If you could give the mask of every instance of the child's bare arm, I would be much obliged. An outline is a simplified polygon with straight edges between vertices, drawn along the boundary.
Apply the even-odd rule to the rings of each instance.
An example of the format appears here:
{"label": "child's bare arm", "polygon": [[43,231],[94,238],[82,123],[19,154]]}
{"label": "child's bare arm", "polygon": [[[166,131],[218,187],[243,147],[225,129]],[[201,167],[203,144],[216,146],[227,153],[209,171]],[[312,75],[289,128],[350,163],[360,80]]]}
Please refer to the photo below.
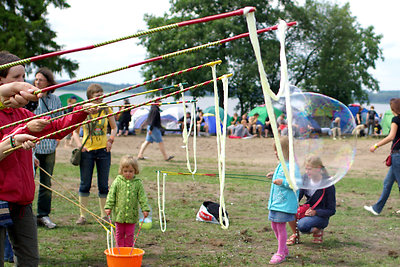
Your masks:
{"label": "child's bare arm", "polygon": [[277,179],[272,182],[277,185],[282,185],[283,181],[283,179]]}
{"label": "child's bare arm", "polygon": [[267,173],[266,177],[268,178],[272,178],[274,173],[274,171],[270,171],[272,172]]}

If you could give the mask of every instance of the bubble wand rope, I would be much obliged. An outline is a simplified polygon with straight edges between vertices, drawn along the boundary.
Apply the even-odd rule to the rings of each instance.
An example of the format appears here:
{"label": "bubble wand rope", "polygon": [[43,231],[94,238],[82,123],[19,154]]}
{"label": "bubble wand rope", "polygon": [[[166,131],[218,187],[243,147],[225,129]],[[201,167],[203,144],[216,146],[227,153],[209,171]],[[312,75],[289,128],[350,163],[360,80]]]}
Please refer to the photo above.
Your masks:
{"label": "bubble wand rope", "polygon": [[88,103],[111,96],[146,85],[162,80],[178,75],[180,75],[194,70],[198,70],[205,67],[210,66],[214,64],[219,64],[223,61],[217,60],[193,67],[175,72],[149,80],[139,84],[128,87],[97,97],[87,100],[76,103],[65,107],[54,110],[38,115],[18,121],[12,123],[4,126],[0,126],[0,130],[20,124],[35,119],[58,112],[71,108]]}
{"label": "bubble wand rope", "polygon": [[[257,35],[258,31],[256,30],[255,17],[253,13],[247,13],[246,16],[247,23],[249,31],[250,39],[255,55],[257,62],[258,68],[265,101],[268,114],[270,118],[271,126],[274,134],[274,138],[277,150],[278,157],[283,168],[284,173],[288,180],[289,184],[293,191],[297,191],[297,186],[295,182],[294,171],[292,177],[290,176],[289,171],[284,159],[278,133],[276,120],[272,105],[271,98],[277,100],[280,96],[288,87],[288,86],[281,87],[279,91],[276,95],[271,91],[264,68],[262,62],[260,49]],[[285,45],[282,45],[282,40],[280,37],[281,47],[281,51],[280,57],[281,61],[281,76],[287,74],[287,69],[283,70],[284,67],[286,67],[286,61],[282,62],[282,56],[284,53],[282,49]],[[289,152],[293,152],[293,143],[290,139],[290,135],[292,127],[291,117],[287,117],[290,121],[288,122],[289,134],[289,147],[292,146],[292,149],[289,148]],[[292,166],[294,170],[294,157],[289,155],[289,160],[292,160],[288,164]],[[281,79],[285,82],[280,84],[281,86],[287,82],[287,75]],[[282,25],[286,23],[285,22],[280,23],[282,29]],[[286,96],[290,95],[290,92],[287,92]],[[291,109],[290,104],[287,108]],[[286,26],[290,26],[287,23]],[[296,25],[297,23],[293,24]]]}
{"label": "bubble wand rope", "polygon": [[[258,177],[263,178],[266,176],[262,175],[254,175],[248,174],[250,175],[240,174],[225,174],[225,178],[237,179],[250,180],[266,182],[270,181],[270,179],[266,180],[258,179],[254,178],[250,178],[247,176],[254,177]],[[191,173],[174,172],[166,171],[161,171],[161,173],[166,173],[172,175],[192,175]],[[193,175],[215,177],[218,175],[216,174],[197,173]]]}
{"label": "bubble wand rope", "polygon": [[227,120],[228,98],[228,82],[227,77],[222,78],[223,83],[224,103],[224,111],[223,130],[222,134],[220,125],[221,121],[219,111],[219,102],[216,73],[216,66],[212,66],[212,74],[214,82],[214,91],[215,111],[217,135],[217,145],[218,165],[218,169],[220,189],[220,198],[219,217],[219,221],[222,229],[228,229],[229,225],[229,220],[226,213],[225,203],[224,196],[225,172],[226,163],[225,159],[226,137],[226,124]]}
{"label": "bubble wand rope", "polygon": [[217,20],[234,16],[237,16],[245,14],[245,12],[254,12],[256,8],[252,7],[244,8],[229,12],[195,19],[167,25],[139,32],[135,34],[107,41],[100,43],[79,48],[61,51],[57,51],[24,59],[10,63],[2,65],[0,65],[0,70],[6,69],[15,66],[29,63],[44,59],[66,54],[76,52],[93,49],[121,41],[163,31],[186,26],[196,24]]}
{"label": "bubble wand rope", "polygon": [[[116,245],[119,255],[121,255],[121,254],[118,242],[117,241],[115,232],[114,232],[112,227],[110,227],[111,244],[111,248],[113,248],[113,240],[112,238],[116,239],[115,240]],[[114,254],[112,249],[111,251],[109,245],[108,237],[107,235],[107,244],[109,252],[110,254],[110,250],[112,255],[113,254]],[[111,221],[111,219],[109,215],[108,214],[108,219],[110,223]]]}
{"label": "bubble wand rope", "polygon": [[[169,105],[185,103],[192,103],[196,102],[196,104],[198,100],[186,100],[185,102],[181,101],[164,102],[160,103],[155,103],[145,104],[148,105],[159,105],[157,106],[165,105]],[[124,107],[133,105],[134,104],[131,104],[127,105],[108,105],[108,107]]]}
{"label": "bubble wand rope", "polygon": [[[60,186],[71,195],[73,199],[77,201],[77,203],[79,203],[79,199],[74,195],[73,195],[71,191],[66,188],[56,179],[55,179],[53,175],[49,174],[46,170],[39,166],[37,167],[47,175]],[[108,222],[99,216],[95,214],[90,212],[86,207],[80,204],[78,204],[78,206],[86,211],[88,211],[89,214],[93,216],[96,221],[104,227],[104,225],[99,221],[102,221],[108,224],[110,224],[111,227],[116,227],[110,223],[111,221]],[[49,190],[53,190],[50,187],[46,188],[46,189],[50,188]],[[60,194],[62,193],[57,193]]]}
{"label": "bubble wand rope", "polygon": [[[196,115],[195,117],[196,109],[196,103],[192,104],[190,123],[189,131],[187,131],[187,125],[186,108],[184,95],[183,91],[182,96],[184,118],[182,135],[185,148],[186,152],[186,164],[189,172],[193,174],[195,174],[197,170],[196,148],[197,132]],[[192,126],[194,127],[193,139],[193,143],[194,165],[194,170],[192,171],[190,163],[188,144],[189,137],[191,132]],[[179,84],[180,88],[183,89],[183,85]],[[191,177],[194,179],[194,176]]]}
{"label": "bubble wand rope", "polygon": [[162,201],[161,203],[160,196],[160,181],[159,183],[160,177],[160,171],[157,171],[157,195],[159,212],[160,228],[161,231],[164,232],[166,231],[166,226],[165,207],[165,179],[167,175],[167,173],[162,173],[163,175],[162,197]]}
{"label": "bubble wand rope", "polygon": [[[82,122],[74,125],[69,126],[65,128],[54,132],[43,136],[34,140],[32,140],[33,144],[44,139],[48,139],[52,136],[62,132],[67,131],[71,129],[79,127],[83,125],[87,124],[116,115],[121,114],[121,113],[147,104],[179,94],[186,91],[210,84],[214,80],[210,80],[205,82],[188,87],[183,90],[179,90],[165,95],[160,97],[154,98],[146,102],[119,110],[119,111],[95,118],[88,120]],[[16,150],[22,148],[22,145],[20,145],[3,152],[5,154]],[[231,74],[226,74],[222,76],[217,78],[217,80],[220,80],[225,77],[229,77],[233,75]]]}
{"label": "bubble wand rope", "polygon": [[137,240],[141,230],[142,226],[144,222],[144,218],[143,220],[140,224],[137,235],[136,236],[134,241],[130,252],[129,255],[131,255],[135,246]]}
{"label": "bubble wand rope", "polygon": [[[169,86],[165,87],[142,92],[128,96],[117,99],[115,99],[101,103],[95,104],[92,106],[80,109],[81,110],[74,110],[66,114],[63,114],[59,116],[52,118],[48,120],[49,122],[54,121],[63,117],[69,115],[82,111],[89,110],[89,109],[97,107],[102,108],[108,108],[107,104],[111,103],[125,99],[138,96],[160,91],[164,90],[178,87],[180,85],[171,85],[173,86]],[[127,106],[126,106],[124,107],[129,107]]]}
{"label": "bubble wand rope", "polygon": [[[83,78],[69,81],[44,88],[45,89],[35,91],[34,94],[42,93],[48,91],[54,90],[58,88],[73,84],[90,79],[108,74],[119,71],[134,67],[161,60],[166,59],[185,54],[195,52],[199,50],[204,49],[210,47],[221,45],[228,42],[249,36],[249,33],[245,33],[209,43],[186,49],[177,51],[163,55],[152,58],[139,62],[112,70],[90,76]],[[273,30],[277,30],[278,25],[270,27],[264,29],[258,30],[257,33],[261,33]]]}
{"label": "bubble wand rope", "polygon": [[[39,182],[38,183],[39,185],[49,190],[63,198],[73,204],[80,208],[84,209],[87,212],[103,227],[107,232],[108,230],[100,221],[97,217],[99,217],[98,216],[86,208],[81,205],[80,205],[77,203],[76,203],[62,194],[51,188]],[[113,227],[115,227],[114,225],[109,222],[105,221],[107,220],[101,219],[108,224]]]}

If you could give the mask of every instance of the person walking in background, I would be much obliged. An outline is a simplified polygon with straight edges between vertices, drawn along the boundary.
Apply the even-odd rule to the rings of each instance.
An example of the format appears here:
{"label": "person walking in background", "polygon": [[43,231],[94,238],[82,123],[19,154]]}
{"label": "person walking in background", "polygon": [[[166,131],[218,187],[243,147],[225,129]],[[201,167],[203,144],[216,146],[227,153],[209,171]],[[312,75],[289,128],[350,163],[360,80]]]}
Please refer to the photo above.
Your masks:
{"label": "person walking in background", "polygon": [[[52,175],[54,170],[56,155],[56,148],[58,145],[59,140],[49,139],[44,139],[36,145],[35,152],[35,156],[39,162],[39,166],[45,171],[39,170],[40,179],[40,183],[48,187],[51,187],[51,177],[48,175]],[[37,220],[38,224],[50,229],[56,228],[56,224],[52,222],[49,216],[51,209],[52,192],[48,189],[39,185],[39,189],[37,205]],[[33,112],[37,115],[39,115],[62,107],[61,101],[59,97],[53,94],[54,90],[50,91],[44,92],[42,98],[39,99],[37,109]],[[35,76],[34,84],[37,88],[42,89],[56,84],[53,74],[50,69],[44,67],[39,69],[36,73]],[[62,115],[62,112],[58,112],[48,115],[52,118]]]}
{"label": "person walking in background", "polygon": [[390,142],[392,142],[391,147],[391,165],[387,174],[383,182],[383,190],[379,199],[374,205],[370,206],[364,206],[364,209],[368,211],[374,215],[379,215],[385,206],[386,202],[390,195],[392,187],[396,180],[400,191],[400,126],[400,98],[395,98],[390,100],[390,107],[394,116],[392,119],[390,131],[388,136],[381,140],[377,143],[370,147],[370,152],[373,152],[380,147],[385,145]]}
{"label": "person walking in background", "polygon": [[[122,135],[124,136],[128,136],[129,132],[129,123],[131,120],[131,110],[127,110],[123,112],[122,112],[119,117],[118,120],[118,124],[119,130],[117,135],[118,137]],[[122,109],[130,106],[130,103],[128,99],[125,99],[124,102],[124,107],[120,109]]]}
{"label": "person walking in background", "polygon": [[[78,128],[74,131],[73,136],[76,144],[81,148],[83,142],[85,143],[82,152],[80,164],[80,176],[79,199],[79,204],[82,206],[87,207],[92,183],[93,171],[96,164],[97,172],[97,177],[99,202],[101,215],[103,219],[108,219],[107,218],[104,208],[108,191],[108,183],[111,160],[111,151],[113,142],[117,132],[117,128],[114,116],[111,116],[83,126],[83,141],[80,140],[79,133],[80,128]],[[104,94],[102,87],[98,84],[90,84],[86,93],[88,99],[96,98]],[[112,113],[111,107],[102,107],[100,111],[94,114],[89,114],[88,119],[94,119]],[[80,216],[76,222],[79,225],[84,225],[86,222],[86,212],[82,207],[80,210]],[[107,135],[107,129],[109,123],[111,128],[111,133],[109,137]],[[103,99],[99,99],[91,103],[97,104],[101,103]]]}
{"label": "person walking in background", "polygon": [[105,207],[105,211],[108,216],[112,213],[112,218],[116,226],[116,242],[119,247],[132,247],[134,234],[135,230],[135,226],[139,219],[139,204],[143,212],[143,217],[145,218],[149,215],[150,209],[145,191],[143,185],[142,180],[136,177],[139,172],[138,161],[131,156],[126,155],[121,158],[118,175],[112,184],[108,194]]}
{"label": "person walking in background", "polygon": [[[137,158],[140,160],[144,160],[144,152],[148,146],[150,144],[154,142],[158,143],[159,145],[160,150],[163,156],[165,161],[169,161],[175,157],[173,156],[169,156],[166,152],[162,138],[161,129],[161,120],[159,106],[157,105],[152,105],[150,111],[148,115],[147,122],[148,126],[147,127],[147,133],[145,141],[142,144],[139,152]],[[160,101],[156,101],[155,103],[160,103]]]}
{"label": "person walking in background", "polygon": [[370,110],[368,111],[366,120],[367,122],[368,130],[367,134],[370,135],[372,135],[374,132],[375,118],[377,115],[376,111],[374,110],[374,106],[370,106]]}
{"label": "person walking in background", "polygon": [[[274,232],[278,242],[278,250],[272,257],[269,263],[272,264],[279,264],[285,260],[289,253],[286,243],[287,238],[286,223],[295,220],[295,215],[297,212],[297,194],[291,189],[283,171],[284,170],[280,162],[274,171],[267,174],[268,178],[272,177],[272,181],[269,200],[268,204],[269,214],[268,218],[271,222],[271,226]],[[287,136],[282,136],[280,140],[283,155],[288,168],[295,168],[295,176],[300,178],[300,174],[298,166],[289,166],[289,140]],[[278,158],[276,146],[274,142],[274,149],[276,157]]]}

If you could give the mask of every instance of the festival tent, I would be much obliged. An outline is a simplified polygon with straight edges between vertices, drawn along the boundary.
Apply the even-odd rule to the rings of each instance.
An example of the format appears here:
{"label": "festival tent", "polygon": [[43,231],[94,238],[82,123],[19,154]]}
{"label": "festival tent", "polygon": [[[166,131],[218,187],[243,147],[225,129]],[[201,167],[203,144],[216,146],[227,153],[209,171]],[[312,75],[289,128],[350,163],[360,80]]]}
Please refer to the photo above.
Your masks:
{"label": "festival tent", "polygon": [[75,97],[77,100],[77,102],[81,102],[84,101],[82,98],[75,94],[71,93],[66,93],[59,96],[59,97],[61,101],[63,107],[67,106],[68,104],[67,105],[67,100],[72,97]]}
{"label": "festival tent", "polygon": [[[203,110],[203,113],[206,114],[211,114],[215,116],[215,106],[210,106]],[[219,112],[221,120],[223,120],[224,114],[224,109],[221,107],[219,107]],[[227,119],[228,123],[231,119],[231,118],[228,113]]]}
{"label": "festival tent", "polygon": [[129,126],[129,131],[133,131],[136,129],[142,129],[146,127],[146,122],[150,108],[149,106],[143,106],[132,110],[131,113],[131,120]]}
{"label": "festival tent", "polygon": [[[215,106],[210,106],[203,110],[203,116],[206,124],[208,125],[209,129],[209,134],[215,135],[216,133],[216,123],[215,110]],[[219,106],[219,110],[221,121],[222,121],[224,116],[224,109],[220,107]],[[227,118],[227,122],[230,122],[231,120],[230,116],[228,114]],[[221,130],[222,128],[222,123],[221,124]]]}
{"label": "festival tent", "polygon": [[[251,116],[252,116],[256,113],[260,114],[259,115],[258,121],[263,125],[265,124],[265,121],[268,116],[267,110],[265,104],[256,107],[250,111],[248,115]],[[283,112],[280,110],[274,107],[273,106],[275,116],[276,118],[280,116]]]}
{"label": "festival tent", "polygon": [[[357,114],[360,108],[360,104],[350,104],[349,107],[348,107],[352,114],[355,119]],[[363,108],[361,112],[361,119],[363,124],[367,123],[366,122],[367,114],[368,114],[368,110],[365,108]]]}
{"label": "festival tent", "polygon": [[391,110],[387,110],[384,114],[382,119],[381,122],[382,131],[382,135],[388,135],[390,131],[392,118],[394,117],[394,116]]}
{"label": "festival tent", "polygon": [[[179,120],[181,118],[184,116],[183,106],[181,105],[175,105],[161,112],[161,123],[164,128],[168,130],[171,130],[180,129]],[[187,108],[187,112],[191,111],[189,110],[191,109]]]}

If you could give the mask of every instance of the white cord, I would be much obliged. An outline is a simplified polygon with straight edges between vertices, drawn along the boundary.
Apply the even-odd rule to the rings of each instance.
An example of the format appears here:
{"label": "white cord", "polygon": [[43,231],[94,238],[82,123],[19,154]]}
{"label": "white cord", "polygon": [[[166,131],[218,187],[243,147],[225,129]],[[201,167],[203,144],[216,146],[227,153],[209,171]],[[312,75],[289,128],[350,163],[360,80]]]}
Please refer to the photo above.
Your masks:
{"label": "white cord", "polygon": [[[293,191],[297,191],[298,188],[295,181],[294,172],[294,154],[293,145],[292,122],[292,114],[290,102],[290,94],[288,86],[287,68],[284,41],[286,28],[282,27],[282,23],[277,27],[280,35],[281,51],[280,55],[281,63],[281,82],[279,92],[275,95],[270,88],[265,71],[263,66],[256,28],[254,12],[245,14],[248,26],[251,41],[256,58],[266,106],[270,120],[276,146],[278,156],[289,184]],[[278,100],[285,90],[288,124],[289,148],[289,166],[292,166],[290,173],[284,159],[278,133],[277,125],[271,99]]]}
{"label": "white cord", "polygon": [[[191,119],[190,123],[189,132],[187,132],[186,119],[186,107],[185,103],[184,92],[182,92],[182,99],[184,115],[184,124],[182,133],[183,141],[186,151],[186,159],[187,167],[189,172],[192,173],[192,177],[194,180],[194,175],[197,171],[197,160],[196,156],[197,138],[197,129],[195,111],[196,113],[196,106],[195,101],[192,105],[191,114]],[[193,132],[194,130],[193,142],[194,170],[192,171],[190,163],[189,152],[188,146],[189,146],[188,141],[192,127],[193,126],[194,127]],[[183,88],[182,84],[179,84],[181,91]]]}
{"label": "white cord", "polygon": [[225,158],[226,128],[227,117],[228,103],[228,88],[227,77],[223,77],[224,104],[224,110],[223,131],[221,135],[221,121],[219,111],[219,101],[217,84],[216,75],[216,69],[215,65],[210,68],[212,68],[212,72],[214,84],[214,93],[216,125],[217,142],[218,167],[220,186],[220,197],[219,218],[220,224],[222,229],[228,229],[229,225],[229,220],[227,216],[226,211],[224,197],[225,169]]}
{"label": "white cord", "polygon": [[160,176],[160,171],[157,171],[157,184],[158,200],[159,216],[160,224],[160,228],[162,232],[165,232],[166,230],[166,226],[165,207],[165,177],[168,175],[165,173],[163,173],[163,182],[162,197],[162,201],[160,201],[160,182],[159,184]]}

